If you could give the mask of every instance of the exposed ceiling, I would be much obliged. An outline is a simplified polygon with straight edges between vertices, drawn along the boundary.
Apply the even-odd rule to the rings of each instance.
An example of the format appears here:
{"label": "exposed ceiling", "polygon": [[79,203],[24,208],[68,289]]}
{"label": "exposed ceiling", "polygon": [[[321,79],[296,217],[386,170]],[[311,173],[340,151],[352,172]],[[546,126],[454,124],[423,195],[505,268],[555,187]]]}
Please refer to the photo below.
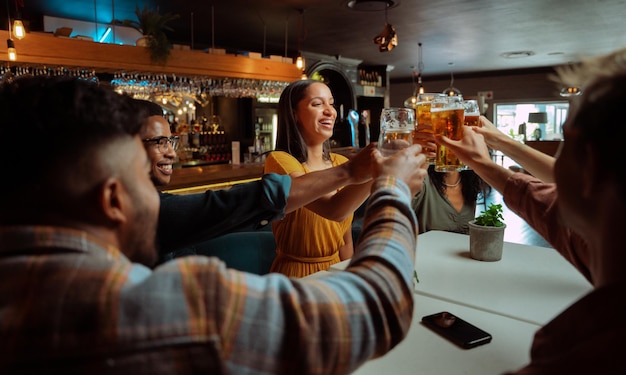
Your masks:
{"label": "exposed ceiling", "polygon": [[[180,18],[170,24],[175,31],[169,34],[173,42],[192,45],[198,49],[213,46],[230,50],[244,50],[279,55],[295,56],[299,48],[305,51],[360,60],[366,64],[394,66],[389,75],[393,79],[410,78],[419,63],[418,43],[422,42],[423,76],[456,73],[475,73],[526,68],[549,67],[578,61],[583,56],[591,56],[626,47],[626,0],[395,0],[395,4],[387,10],[387,21],[395,27],[399,41],[398,46],[387,52],[380,52],[372,39],[384,29],[385,11],[357,11],[346,8],[348,0],[217,0],[213,1],[191,0],[148,0],[148,6],[159,6],[161,11],[179,14]],[[135,6],[144,7],[145,0],[21,0],[24,4],[22,15],[30,20],[33,30],[41,26],[41,14],[68,18],[107,23],[114,19],[134,19]],[[16,0],[8,0],[14,10]],[[513,57],[504,57],[511,52]]]}

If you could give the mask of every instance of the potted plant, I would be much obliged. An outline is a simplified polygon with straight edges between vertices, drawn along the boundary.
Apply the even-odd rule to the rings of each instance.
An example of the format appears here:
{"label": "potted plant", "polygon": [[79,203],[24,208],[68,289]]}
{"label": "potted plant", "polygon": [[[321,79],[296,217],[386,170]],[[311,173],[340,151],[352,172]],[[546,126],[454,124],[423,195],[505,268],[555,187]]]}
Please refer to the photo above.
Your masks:
{"label": "potted plant", "polygon": [[504,231],[506,227],[504,221],[502,205],[491,203],[486,210],[481,212],[482,213],[469,223],[470,247],[470,254],[471,258],[483,261],[497,261],[501,259],[504,239]]}
{"label": "potted plant", "polygon": [[131,20],[123,20],[121,24],[132,27],[139,31],[144,36],[136,41],[136,45],[141,46],[148,47],[150,52],[151,59],[152,63],[165,64],[170,54],[171,47],[165,31],[173,31],[173,29],[166,24],[180,16],[169,13],[160,14],[158,7],[153,9],[144,4],[143,10],[136,6],[135,13],[137,17],[137,21]]}

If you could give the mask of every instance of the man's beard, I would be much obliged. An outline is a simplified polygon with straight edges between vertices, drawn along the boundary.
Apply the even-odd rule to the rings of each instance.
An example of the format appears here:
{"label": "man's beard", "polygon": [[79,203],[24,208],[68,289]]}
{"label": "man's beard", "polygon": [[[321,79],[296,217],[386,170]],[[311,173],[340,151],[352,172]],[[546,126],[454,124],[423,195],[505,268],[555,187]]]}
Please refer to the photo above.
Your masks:
{"label": "man's beard", "polygon": [[134,205],[134,217],[130,220],[132,226],[129,231],[130,235],[126,242],[126,248],[122,250],[127,254],[130,260],[151,267],[157,263],[158,259],[158,253],[156,247],[156,232],[158,216],[158,212],[152,213],[145,201],[134,187],[130,192]]}

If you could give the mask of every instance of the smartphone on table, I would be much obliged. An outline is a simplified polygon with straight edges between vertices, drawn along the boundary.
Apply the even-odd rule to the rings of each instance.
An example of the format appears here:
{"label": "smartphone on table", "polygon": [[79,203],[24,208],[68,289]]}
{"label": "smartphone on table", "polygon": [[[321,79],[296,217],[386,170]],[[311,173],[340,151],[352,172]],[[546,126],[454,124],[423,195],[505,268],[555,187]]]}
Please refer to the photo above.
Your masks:
{"label": "smartphone on table", "polygon": [[422,322],[425,326],[462,348],[467,349],[488,343],[492,340],[492,336],[487,332],[448,312],[446,311],[422,317]]}

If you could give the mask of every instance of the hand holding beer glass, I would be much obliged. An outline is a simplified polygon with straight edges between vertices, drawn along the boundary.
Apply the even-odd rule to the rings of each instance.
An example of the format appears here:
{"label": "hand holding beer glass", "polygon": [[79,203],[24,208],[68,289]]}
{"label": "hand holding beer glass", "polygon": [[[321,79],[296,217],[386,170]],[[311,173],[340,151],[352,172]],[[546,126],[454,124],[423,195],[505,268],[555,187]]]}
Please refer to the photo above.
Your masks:
{"label": "hand holding beer glass", "polygon": [[383,156],[388,156],[394,153],[397,149],[402,149],[411,145],[413,137],[413,131],[415,127],[415,111],[410,108],[399,108],[394,107],[390,108],[384,108],[381,113],[380,124],[380,130],[378,146]]}
{"label": "hand holding beer glass", "polygon": [[[459,140],[462,138],[464,121],[464,105],[462,97],[458,96],[443,96],[434,98],[431,106],[431,119],[435,135],[442,135],[454,140]],[[436,153],[435,170],[439,172],[459,171],[465,169],[462,163],[453,152],[445,147],[438,144]]]}

